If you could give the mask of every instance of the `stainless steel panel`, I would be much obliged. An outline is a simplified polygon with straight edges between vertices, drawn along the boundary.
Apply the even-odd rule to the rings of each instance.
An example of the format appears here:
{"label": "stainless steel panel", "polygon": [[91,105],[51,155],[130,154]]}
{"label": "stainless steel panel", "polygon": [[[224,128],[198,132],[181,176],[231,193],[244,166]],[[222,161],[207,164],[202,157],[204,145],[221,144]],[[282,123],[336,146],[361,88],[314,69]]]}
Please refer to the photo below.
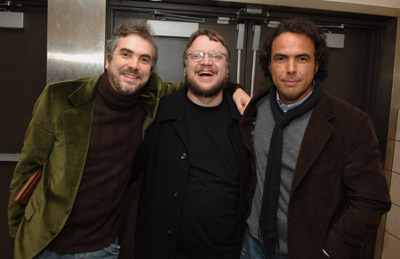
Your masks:
{"label": "stainless steel panel", "polygon": [[48,0],[48,14],[47,65],[47,83],[63,80],[73,79],[85,76],[101,74],[104,70],[105,34],[106,12],[106,0]]}

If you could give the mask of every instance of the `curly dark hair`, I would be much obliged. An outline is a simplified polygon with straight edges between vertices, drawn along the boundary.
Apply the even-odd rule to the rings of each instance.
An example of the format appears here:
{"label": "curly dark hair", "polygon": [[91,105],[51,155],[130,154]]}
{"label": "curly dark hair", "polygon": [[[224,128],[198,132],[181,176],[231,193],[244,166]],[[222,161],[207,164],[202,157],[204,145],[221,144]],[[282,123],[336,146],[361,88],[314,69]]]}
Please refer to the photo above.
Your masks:
{"label": "curly dark hair", "polygon": [[130,19],[120,24],[114,28],[113,33],[110,39],[106,41],[106,56],[110,62],[113,58],[113,53],[115,49],[119,43],[121,37],[125,37],[131,35],[137,35],[150,42],[152,46],[153,50],[152,57],[152,64],[151,71],[154,71],[157,63],[158,57],[158,48],[155,43],[151,28],[144,20]]}
{"label": "curly dark hair", "polygon": [[271,59],[271,48],[272,44],[276,38],[280,35],[285,32],[290,32],[294,33],[303,34],[307,36],[311,39],[314,44],[315,50],[315,61],[318,65],[318,71],[314,78],[318,78],[322,81],[328,74],[327,65],[329,61],[329,57],[327,48],[326,43],[326,37],[322,29],[317,25],[313,22],[307,19],[303,18],[295,18],[281,22],[279,26],[273,30],[269,36],[266,40],[259,56],[261,68],[264,73],[265,77],[271,77],[269,66]]}

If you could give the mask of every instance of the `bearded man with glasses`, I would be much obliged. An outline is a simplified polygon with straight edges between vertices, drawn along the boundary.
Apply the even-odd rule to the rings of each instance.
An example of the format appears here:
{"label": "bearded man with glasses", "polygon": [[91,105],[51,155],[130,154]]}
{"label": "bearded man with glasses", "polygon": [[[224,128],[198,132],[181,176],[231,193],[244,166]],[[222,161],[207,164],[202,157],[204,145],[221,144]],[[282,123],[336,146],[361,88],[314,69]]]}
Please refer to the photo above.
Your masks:
{"label": "bearded man with glasses", "polygon": [[230,52],[222,36],[215,31],[206,29],[201,29],[192,34],[183,55],[185,87],[178,92],[161,100],[155,121],[149,129],[134,165],[136,175],[144,169],[144,175],[138,210],[136,241],[136,259],[154,259],[158,258],[169,259],[191,259],[195,258],[220,259],[228,259],[239,258],[241,244],[248,207],[248,194],[250,178],[250,167],[249,154],[244,147],[239,129],[240,115],[230,96],[225,89],[228,80]]}

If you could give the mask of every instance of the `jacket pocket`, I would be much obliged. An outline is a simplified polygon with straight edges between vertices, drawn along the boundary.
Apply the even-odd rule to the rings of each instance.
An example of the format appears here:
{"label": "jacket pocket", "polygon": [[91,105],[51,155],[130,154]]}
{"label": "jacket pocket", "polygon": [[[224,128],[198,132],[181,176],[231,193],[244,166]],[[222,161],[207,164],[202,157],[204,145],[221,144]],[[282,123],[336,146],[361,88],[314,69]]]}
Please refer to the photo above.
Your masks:
{"label": "jacket pocket", "polygon": [[36,212],[36,208],[34,208],[33,204],[33,200],[30,200],[27,205],[25,209],[25,219],[29,222],[32,217]]}

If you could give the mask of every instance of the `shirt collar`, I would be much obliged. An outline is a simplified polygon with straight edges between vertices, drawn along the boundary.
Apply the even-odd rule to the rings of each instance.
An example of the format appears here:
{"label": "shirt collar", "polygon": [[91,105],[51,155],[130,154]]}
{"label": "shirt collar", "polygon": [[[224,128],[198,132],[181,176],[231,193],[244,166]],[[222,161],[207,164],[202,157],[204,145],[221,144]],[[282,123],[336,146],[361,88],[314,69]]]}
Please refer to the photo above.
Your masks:
{"label": "shirt collar", "polygon": [[299,101],[295,103],[289,104],[287,105],[283,103],[280,99],[278,91],[276,91],[276,100],[279,106],[284,113],[297,107],[303,103],[312,93],[314,91],[312,91],[305,97]]}

